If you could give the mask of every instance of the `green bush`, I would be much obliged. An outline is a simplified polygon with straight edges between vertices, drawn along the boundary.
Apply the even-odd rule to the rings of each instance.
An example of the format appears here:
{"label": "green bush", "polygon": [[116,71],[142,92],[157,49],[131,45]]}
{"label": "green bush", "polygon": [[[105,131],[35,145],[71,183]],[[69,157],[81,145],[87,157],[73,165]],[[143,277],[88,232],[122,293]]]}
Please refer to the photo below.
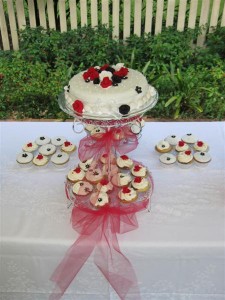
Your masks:
{"label": "green bush", "polygon": [[159,91],[159,100],[156,106],[146,114],[152,117],[163,118],[179,117],[184,118],[206,118],[221,119],[225,118],[225,109],[224,88],[225,84],[224,39],[224,30],[215,31],[214,35],[209,35],[207,39],[208,48],[196,48],[192,46],[192,41],[196,39],[197,31],[189,30],[180,33],[174,28],[170,28],[156,36],[148,35],[140,37],[133,35],[124,43],[120,40],[115,40],[111,38],[112,33],[110,29],[101,26],[97,28],[85,27],[63,33],[57,31],[40,28],[33,29],[27,28],[20,33],[20,51],[0,51],[0,118],[66,118],[65,114],[61,112],[56,100],[57,96],[63,89],[72,75],[93,65],[113,64],[119,62],[124,62],[126,66],[143,71],[150,83]]}

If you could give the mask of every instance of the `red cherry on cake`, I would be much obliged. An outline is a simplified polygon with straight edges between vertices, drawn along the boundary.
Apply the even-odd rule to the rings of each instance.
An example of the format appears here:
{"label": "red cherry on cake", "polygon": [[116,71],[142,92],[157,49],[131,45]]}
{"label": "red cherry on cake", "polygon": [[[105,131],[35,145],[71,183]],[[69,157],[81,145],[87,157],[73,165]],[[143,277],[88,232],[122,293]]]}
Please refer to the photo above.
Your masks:
{"label": "red cherry on cake", "polygon": [[38,160],[42,160],[43,159],[43,155],[39,154],[37,157]]}
{"label": "red cherry on cake", "polygon": [[100,182],[101,185],[106,185],[110,182],[106,179],[102,179]]}
{"label": "red cherry on cake", "polygon": [[142,167],[138,165],[135,165],[134,168],[135,173],[136,172],[140,171]]}
{"label": "red cherry on cake", "polygon": [[197,141],[197,145],[198,147],[202,147],[203,146],[203,142],[201,141]]}
{"label": "red cherry on cake", "polygon": [[130,193],[132,191],[127,187],[123,187],[122,192],[125,193]]}
{"label": "red cherry on cake", "polygon": [[108,156],[108,154],[106,153],[102,155],[104,156],[102,157],[107,158]]}
{"label": "red cherry on cake", "polygon": [[182,147],[186,144],[182,141],[179,141],[178,144],[179,147]]}
{"label": "red cherry on cake", "polygon": [[28,143],[27,146],[28,147],[32,147],[32,143]]}
{"label": "red cherry on cake", "polygon": [[187,155],[191,155],[191,151],[190,150],[186,150],[188,151],[185,151],[186,156]]}
{"label": "red cherry on cake", "polygon": [[142,179],[142,177],[135,177],[134,182],[137,183],[141,183]]}
{"label": "red cherry on cake", "polygon": [[67,141],[65,142],[64,143],[65,147],[67,147],[71,145],[72,144],[68,141]]}
{"label": "red cherry on cake", "polygon": [[74,169],[75,174],[76,173],[80,173],[81,172],[81,168],[77,167],[78,168]]}
{"label": "red cherry on cake", "polygon": [[128,156],[124,155],[122,155],[121,158],[123,160],[128,160],[130,158]]}

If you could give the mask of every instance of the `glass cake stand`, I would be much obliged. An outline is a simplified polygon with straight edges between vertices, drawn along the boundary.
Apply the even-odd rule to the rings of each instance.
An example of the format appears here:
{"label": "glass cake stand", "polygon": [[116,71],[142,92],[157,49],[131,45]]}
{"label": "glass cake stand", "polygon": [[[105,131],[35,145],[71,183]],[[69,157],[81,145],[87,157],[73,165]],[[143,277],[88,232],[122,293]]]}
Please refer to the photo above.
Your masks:
{"label": "glass cake stand", "polygon": [[[58,103],[61,109],[66,113],[74,118],[74,123],[73,128],[75,133],[79,133],[83,131],[83,129],[79,131],[74,129],[75,123],[80,122],[83,126],[83,128],[88,124],[104,129],[105,133],[109,133],[113,130],[117,128],[123,129],[129,127],[132,135],[133,133],[131,129],[132,124],[140,121],[145,112],[153,108],[156,104],[158,100],[158,93],[154,88],[154,92],[149,100],[146,106],[141,107],[141,109],[138,109],[127,115],[113,118],[109,119],[108,117],[90,114],[86,113],[81,115],[75,112],[69,104],[67,103],[64,92],[58,96]],[[138,164],[146,168],[146,177],[149,183],[149,189],[144,192],[138,192],[138,196],[136,201],[128,204],[125,204],[118,200],[118,193],[122,187],[114,187],[114,191],[111,193],[109,193],[110,197],[110,201],[109,203],[110,207],[123,207],[129,210],[130,209],[139,203],[144,203],[144,208],[149,208],[150,200],[151,195],[153,191],[153,180],[151,174],[147,168],[141,163],[135,161],[135,164]],[[73,193],[73,185],[68,179],[65,184],[65,188],[67,197],[74,205],[81,208],[85,208],[89,210],[95,210],[96,208],[91,205],[89,200],[91,195],[85,196],[78,196]],[[112,144],[110,148],[110,153],[108,153],[109,158],[112,153],[117,157],[120,155],[116,150]],[[121,142],[124,144],[128,143],[132,143],[132,139],[125,139]],[[109,167],[107,177],[110,181],[111,176]],[[129,172],[120,168],[118,172]],[[93,143],[98,143],[98,140],[93,140]],[[103,154],[105,149],[101,149]],[[97,164],[101,164],[99,159]],[[93,192],[96,192],[96,187],[95,187]],[[86,135],[91,137],[90,133]],[[139,132],[136,136],[140,136]],[[130,176],[134,179],[133,175]],[[141,124],[140,126],[140,130],[141,132]]]}

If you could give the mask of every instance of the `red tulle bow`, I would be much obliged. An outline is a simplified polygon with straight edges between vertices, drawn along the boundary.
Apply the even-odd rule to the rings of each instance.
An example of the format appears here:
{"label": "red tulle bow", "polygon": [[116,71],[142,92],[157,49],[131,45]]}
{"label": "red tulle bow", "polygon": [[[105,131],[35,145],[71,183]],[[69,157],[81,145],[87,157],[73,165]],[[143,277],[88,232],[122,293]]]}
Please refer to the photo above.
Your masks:
{"label": "red tulle bow", "polygon": [[97,133],[93,135],[83,138],[80,142],[78,150],[79,160],[84,161],[93,157],[97,159],[104,153],[110,154],[110,152],[115,151],[122,155],[136,149],[138,142],[137,136],[131,132],[129,126],[125,126],[118,128],[110,128],[107,132],[103,133]]}
{"label": "red tulle bow", "polygon": [[[138,225],[135,213],[142,210],[146,209],[149,203],[149,198],[146,198],[139,202],[134,202],[128,205],[122,205],[116,204],[113,206],[107,205],[99,209],[95,210],[85,207],[74,207],[72,213],[71,219],[73,227],[80,235],[67,252],[64,258],[52,275],[51,280],[56,283],[56,287],[49,300],[59,300],[95,248],[94,261],[96,265],[117,293],[122,300],[129,294],[129,299],[140,300],[140,294],[135,273],[129,260],[123,254],[120,249],[117,238],[117,233],[124,233],[136,229]],[[113,191],[113,198],[118,191]]]}

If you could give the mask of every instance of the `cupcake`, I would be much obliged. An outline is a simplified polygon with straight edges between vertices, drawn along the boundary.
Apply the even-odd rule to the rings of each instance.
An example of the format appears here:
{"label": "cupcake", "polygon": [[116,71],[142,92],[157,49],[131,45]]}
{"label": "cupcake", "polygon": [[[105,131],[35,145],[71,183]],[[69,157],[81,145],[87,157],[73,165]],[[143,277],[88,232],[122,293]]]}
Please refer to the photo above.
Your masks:
{"label": "cupcake", "polygon": [[113,174],[111,182],[116,186],[119,187],[130,185],[128,184],[130,183],[132,179],[130,175],[128,174],[122,173],[118,173],[114,175]]}
{"label": "cupcake", "polygon": [[156,151],[161,152],[159,153],[164,153],[168,152],[172,150],[172,146],[166,141],[162,140],[160,141],[159,141],[155,147]]}
{"label": "cupcake", "polygon": [[51,143],[57,147],[60,146],[62,146],[65,141],[66,143],[66,138],[62,136],[58,136],[56,137],[55,137],[51,139]]}
{"label": "cupcake", "polygon": [[116,161],[119,168],[124,169],[128,169],[132,168],[133,164],[133,160],[131,159],[126,155],[121,155],[123,156],[118,157]]}
{"label": "cupcake", "polygon": [[146,177],[147,173],[147,168],[139,164],[135,164],[132,169],[131,171],[132,175],[139,177]]}
{"label": "cupcake", "polygon": [[37,145],[41,146],[47,144],[48,144],[52,141],[51,140],[49,137],[45,136],[41,136],[39,137],[35,140],[35,141]]}
{"label": "cupcake", "polygon": [[198,142],[194,143],[193,147],[196,151],[205,152],[208,150],[208,146],[205,142],[201,141],[196,141]]}
{"label": "cupcake", "polygon": [[98,139],[102,138],[103,134],[107,131],[106,130],[100,127],[96,127],[92,130],[91,130],[90,134],[94,139]]}
{"label": "cupcake", "polygon": [[89,194],[93,191],[93,185],[88,182],[84,181],[79,181],[74,184],[72,189],[74,194],[77,195],[81,196],[85,196]]}
{"label": "cupcake", "polygon": [[54,154],[56,151],[56,146],[51,144],[44,144],[46,145],[42,145],[39,149],[39,153],[47,156]]}
{"label": "cupcake", "polygon": [[108,179],[103,178],[97,185],[97,187],[98,191],[106,193],[111,191],[113,190],[113,186],[112,183],[107,180]]}
{"label": "cupcake", "polygon": [[166,153],[162,154],[159,158],[160,162],[164,163],[162,164],[170,165],[176,162],[176,156],[170,153]]}
{"label": "cupcake", "polygon": [[65,164],[69,161],[69,157],[70,158],[68,154],[63,152],[59,152],[54,154],[53,154],[51,158],[51,161],[54,165],[59,166],[65,166]]}
{"label": "cupcake", "polygon": [[28,142],[27,144],[23,145],[22,150],[26,152],[33,152],[37,150],[38,149],[38,145],[34,142]]}
{"label": "cupcake", "polygon": [[140,177],[136,177],[132,180],[131,184],[133,188],[139,192],[146,192],[150,187],[150,183],[148,179],[146,178]]}
{"label": "cupcake", "polygon": [[90,198],[90,202],[95,208],[99,208],[104,206],[108,204],[109,202],[109,198],[108,194],[104,192],[98,192],[100,191],[92,193],[91,197]]}
{"label": "cupcake", "polygon": [[95,168],[94,167],[96,166],[96,162],[92,159],[94,158],[90,158],[90,159],[84,161],[80,161],[79,163],[79,167],[80,166],[82,170],[86,171],[91,167]]}
{"label": "cupcake", "polygon": [[179,152],[179,153],[177,157],[178,162],[184,164],[188,164],[192,162],[193,160],[193,156],[191,150],[185,150],[187,151]]}
{"label": "cupcake", "polygon": [[183,138],[181,138],[185,143],[190,144],[195,144],[193,143],[197,142],[197,140],[196,136],[191,133],[189,133],[187,134],[181,137]]}
{"label": "cupcake", "polygon": [[174,134],[168,136],[165,138],[165,142],[166,141],[172,146],[176,146],[180,139],[179,137]]}
{"label": "cupcake", "polygon": [[189,149],[189,147],[185,142],[181,140],[182,141],[179,141],[175,147],[175,149],[177,152],[181,152],[185,151]]}
{"label": "cupcake", "polygon": [[198,162],[199,163],[207,163],[211,161],[211,155],[210,157],[209,153],[205,152],[197,152],[195,153],[194,154],[194,160]]}
{"label": "cupcake", "polygon": [[48,158],[45,156],[41,154],[36,155],[33,159],[33,164],[37,166],[43,166],[47,164],[48,162]]}
{"label": "cupcake", "polygon": [[83,171],[80,167],[76,167],[76,168],[69,171],[67,175],[68,180],[75,183],[75,182],[83,180],[85,176],[85,174],[84,169]]}
{"label": "cupcake", "polygon": [[27,165],[31,163],[33,159],[33,154],[29,152],[22,152],[18,154],[16,160],[19,164],[23,165]]}
{"label": "cupcake", "polygon": [[137,193],[133,188],[129,187],[123,187],[120,191],[118,195],[119,198],[121,202],[126,203],[130,203],[136,200],[137,200]]}
{"label": "cupcake", "polygon": [[93,184],[97,184],[98,183],[103,179],[103,175],[101,169],[99,168],[95,168],[93,169],[88,169],[86,173],[86,179]]}
{"label": "cupcake", "polygon": [[69,141],[65,141],[61,147],[61,150],[67,153],[71,153],[75,151],[76,150],[76,146],[70,142]]}

